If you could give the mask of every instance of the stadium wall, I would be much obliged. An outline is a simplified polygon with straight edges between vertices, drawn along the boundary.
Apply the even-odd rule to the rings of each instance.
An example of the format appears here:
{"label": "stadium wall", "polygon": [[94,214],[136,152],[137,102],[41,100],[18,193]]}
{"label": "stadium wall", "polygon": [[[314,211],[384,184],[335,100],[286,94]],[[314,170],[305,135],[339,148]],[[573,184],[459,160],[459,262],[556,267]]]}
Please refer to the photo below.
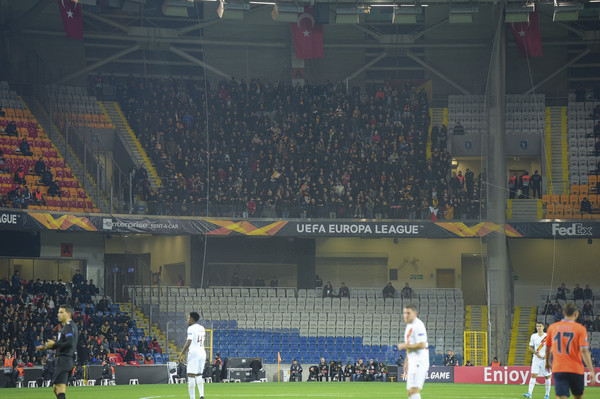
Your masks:
{"label": "stadium wall", "polygon": [[[600,276],[598,272],[598,260],[600,256],[600,246],[593,241],[591,246],[586,239],[555,240],[547,239],[508,239],[508,250],[514,273],[516,277],[514,289],[516,306],[535,306],[539,301],[539,294],[542,289],[556,288],[564,281],[567,287],[573,289],[574,283],[578,283],[583,287],[589,283],[593,290],[600,286]],[[554,265],[554,279],[552,282],[553,272]]]}

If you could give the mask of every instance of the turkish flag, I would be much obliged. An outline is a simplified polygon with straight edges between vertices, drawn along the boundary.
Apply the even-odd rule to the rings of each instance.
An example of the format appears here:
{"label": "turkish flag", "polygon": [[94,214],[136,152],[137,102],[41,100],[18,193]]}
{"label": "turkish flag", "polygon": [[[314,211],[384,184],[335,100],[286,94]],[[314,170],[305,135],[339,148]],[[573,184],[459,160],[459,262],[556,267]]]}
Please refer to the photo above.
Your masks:
{"label": "turkish flag", "polygon": [[323,58],[324,56],[323,45],[323,28],[321,24],[315,24],[313,8],[305,6],[304,13],[298,15],[298,19],[296,23],[291,24],[296,59],[310,59]]}
{"label": "turkish flag", "polygon": [[511,23],[510,29],[518,48],[520,58],[533,57],[542,57],[543,55],[542,43],[537,10],[529,14],[529,22],[517,23]]}
{"label": "turkish flag", "polygon": [[71,0],[58,0],[59,10],[62,18],[65,31],[67,37],[78,40],[83,40],[83,29],[82,8],[80,4]]}

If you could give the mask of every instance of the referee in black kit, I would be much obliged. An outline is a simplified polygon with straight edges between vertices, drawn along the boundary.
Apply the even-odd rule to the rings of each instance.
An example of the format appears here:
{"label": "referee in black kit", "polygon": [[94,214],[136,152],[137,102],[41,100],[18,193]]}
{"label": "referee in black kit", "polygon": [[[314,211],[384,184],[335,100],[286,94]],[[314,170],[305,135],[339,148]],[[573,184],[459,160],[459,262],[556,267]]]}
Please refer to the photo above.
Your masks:
{"label": "referee in black kit", "polygon": [[78,330],[76,325],[71,319],[73,309],[68,305],[60,305],[58,312],[58,319],[62,326],[61,330],[58,334],[58,338],[56,341],[48,340],[45,345],[37,346],[37,350],[56,349],[56,355],[57,359],[53,379],[53,389],[54,393],[58,399],[65,399],[66,389],[69,376],[73,369],[75,360],[75,354],[78,338]]}

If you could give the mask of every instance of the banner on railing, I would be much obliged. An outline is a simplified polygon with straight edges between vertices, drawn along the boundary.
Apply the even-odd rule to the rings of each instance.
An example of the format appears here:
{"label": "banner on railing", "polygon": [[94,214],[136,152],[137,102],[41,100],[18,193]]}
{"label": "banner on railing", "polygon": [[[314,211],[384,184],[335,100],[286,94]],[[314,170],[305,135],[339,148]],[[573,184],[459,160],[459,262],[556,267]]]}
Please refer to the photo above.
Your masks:
{"label": "banner on railing", "polygon": [[[457,367],[454,371],[454,383],[502,384],[523,385],[528,384],[531,377],[531,368],[527,366],[503,366],[499,367]],[[600,368],[594,368],[594,376],[596,383],[600,383]],[[591,380],[592,374],[586,371],[585,376],[585,382],[587,386]],[[536,382],[543,384],[545,379],[539,375]]]}
{"label": "banner on railing", "polygon": [[600,223],[591,221],[571,222],[511,222],[503,226],[492,222],[461,221],[377,221],[322,219],[313,220],[233,219],[226,219],[191,217],[160,217],[125,215],[80,215],[49,212],[15,211],[8,209],[0,211],[0,229],[80,231],[96,231],[108,233],[145,233],[178,235],[182,234],[218,236],[243,236],[324,237],[402,238],[478,238],[503,234],[511,238],[600,238]]}

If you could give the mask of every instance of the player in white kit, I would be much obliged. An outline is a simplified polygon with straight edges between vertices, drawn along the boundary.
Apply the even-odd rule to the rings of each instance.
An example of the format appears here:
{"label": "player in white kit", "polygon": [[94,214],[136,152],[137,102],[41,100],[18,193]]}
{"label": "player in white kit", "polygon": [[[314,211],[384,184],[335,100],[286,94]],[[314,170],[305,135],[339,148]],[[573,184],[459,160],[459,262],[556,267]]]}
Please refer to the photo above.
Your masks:
{"label": "player in white kit", "polygon": [[407,324],[405,332],[405,342],[397,344],[399,350],[406,350],[407,355],[404,366],[404,372],[406,376],[408,396],[409,399],[421,399],[420,392],[423,388],[429,366],[429,353],[426,328],[424,324],[418,317],[417,307],[413,304],[404,305],[403,314],[404,319]]}
{"label": "player in white kit", "polygon": [[202,375],[206,358],[206,354],[204,346],[205,336],[205,331],[204,327],[198,324],[199,314],[195,312],[190,312],[188,320],[187,341],[179,357],[179,363],[181,363],[187,351],[187,365],[188,387],[190,399],[195,399],[195,391],[197,386],[199,391],[200,399],[204,399],[204,383]]}
{"label": "player in white kit", "polygon": [[550,370],[546,369],[545,365],[546,349],[545,343],[546,339],[546,334],[544,331],[544,325],[541,323],[536,323],[536,328],[537,332],[531,335],[528,350],[533,353],[531,367],[531,377],[529,383],[528,393],[522,395],[525,397],[531,399],[533,390],[536,384],[536,379],[539,374],[545,378],[545,399],[548,399],[551,388],[551,380],[552,374]]}

